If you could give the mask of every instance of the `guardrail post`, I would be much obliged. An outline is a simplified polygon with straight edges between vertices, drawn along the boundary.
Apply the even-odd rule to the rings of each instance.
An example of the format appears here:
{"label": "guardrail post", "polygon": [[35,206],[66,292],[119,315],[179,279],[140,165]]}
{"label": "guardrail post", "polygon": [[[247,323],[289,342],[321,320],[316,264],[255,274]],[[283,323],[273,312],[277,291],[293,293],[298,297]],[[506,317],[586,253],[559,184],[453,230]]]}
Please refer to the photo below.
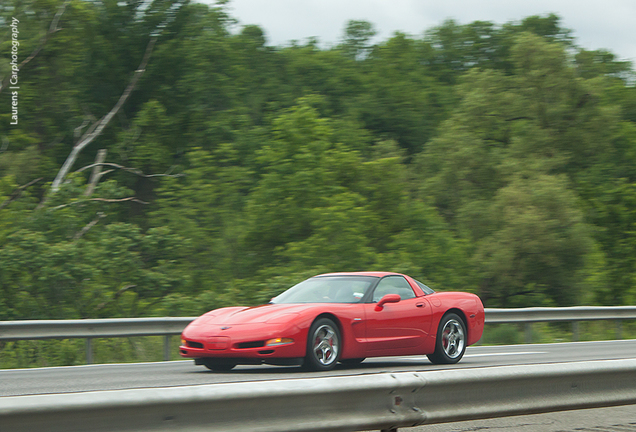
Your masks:
{"label": "guardrail post", "polygon": [[616,320],[616,339],[618,340],[622,339],[622,320]]}
{"label": "guardrail post", "polygon": [[531,322],[527,322],[524,324],[525,342],[525,343],[529,343],[528,344],[532,343],[532,324]]}
{"label": "guardrail post", "polygon": [[92,338],[86,338],[86,364],[92,364],[93,359],[92,344]]}
{"label": "guardrail post", "polygon": [[170,335],[164,335],[164,350],[163,357],[164,361],[169,361],[170,359]]}
{"label": "guardrail post", "polygon": [[572,324],[572,340],[573,342],[577,342],[579,339],[579,322],[577,321],[573,321]]}

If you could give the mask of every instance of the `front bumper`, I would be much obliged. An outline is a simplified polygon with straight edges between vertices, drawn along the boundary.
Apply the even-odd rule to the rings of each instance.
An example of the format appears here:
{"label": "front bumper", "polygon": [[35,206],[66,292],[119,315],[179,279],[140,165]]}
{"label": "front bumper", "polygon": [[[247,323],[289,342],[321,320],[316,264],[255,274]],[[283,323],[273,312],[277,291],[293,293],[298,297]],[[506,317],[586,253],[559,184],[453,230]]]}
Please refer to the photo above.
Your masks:
{"label": "front bumper", "polygon": [[[182,334],[182,343],[178,350],[181,356],[187,358],[209,358],[254,360],[254,364],[259,364],[263,361],[278,358],[302,358],[305,354],[305,338],[296,326],[291,326],[281,329],[281,325],[264,323],[256,325],[234,325],[223,328],[217,325],[188,326]],[[293,339],[293,342],[282,345],[266,346],[266,340],[282,337]]]}

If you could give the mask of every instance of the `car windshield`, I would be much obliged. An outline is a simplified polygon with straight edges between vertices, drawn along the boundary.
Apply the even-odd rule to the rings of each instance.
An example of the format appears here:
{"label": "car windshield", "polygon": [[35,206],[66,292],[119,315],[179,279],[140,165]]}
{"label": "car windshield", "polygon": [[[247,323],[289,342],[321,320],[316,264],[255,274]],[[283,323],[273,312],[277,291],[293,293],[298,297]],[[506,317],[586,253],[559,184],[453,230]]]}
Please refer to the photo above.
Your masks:
{"label": "car windshield", "polygon": [[306,280],[290,288],[278,296],[272,299],[271,303],[279,304],[300,303],[359,303],[377,278],[370,276],[318,276]]}

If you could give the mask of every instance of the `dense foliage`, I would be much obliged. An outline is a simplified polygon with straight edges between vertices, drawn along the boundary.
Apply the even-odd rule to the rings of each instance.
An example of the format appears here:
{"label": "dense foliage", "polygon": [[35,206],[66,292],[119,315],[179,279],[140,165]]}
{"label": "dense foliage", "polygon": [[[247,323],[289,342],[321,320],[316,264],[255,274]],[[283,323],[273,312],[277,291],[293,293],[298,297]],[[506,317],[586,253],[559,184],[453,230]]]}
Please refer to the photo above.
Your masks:
{"label": "dense foliage", "polygon": [[[11,74],[11,18],[19,19],[20,61],[35,54],[19,71],[19,125],[11,125],[11,91],[3,87],[0,102],[0,320],[197,314],[221,305],[261,303],[300,279],[319,272],[382,269],[407,273],[440,290],[464,290],[478,293],[489,307],[592,304],[619,305],[636,302],[636,91],[632,66],[606,51],[583,50],[555,15],[535,16],[500,26],[486,21],[460,25],[450,20],[416,38],[400,33],[375,44],[372,23],[351,20],[339,45],[323,48],[316,39],[273,48],[259,26],[238,26],[223,1],[213,6],[169,0],[156,0],[151,4],[137,0],[6,0],[0,7],[0,76]],[[140,80],[110,122],[80,152],[58,188],[50,186],[72,151],[116,105],[135,76]],[[92,166],[100,149],[106,150],[105,165]],[[146,53],[151,53],[144,71],[138,70]]]}

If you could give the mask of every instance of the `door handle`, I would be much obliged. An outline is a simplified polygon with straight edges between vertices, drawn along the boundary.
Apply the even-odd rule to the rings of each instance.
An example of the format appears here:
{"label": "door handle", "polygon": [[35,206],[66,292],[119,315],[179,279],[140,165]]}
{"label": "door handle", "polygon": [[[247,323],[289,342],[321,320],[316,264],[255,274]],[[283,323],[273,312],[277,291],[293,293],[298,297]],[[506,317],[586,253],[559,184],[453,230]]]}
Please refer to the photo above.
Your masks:
{"label": "door handle", "polygon": [[418,303],[417,302],[416,307],[423,307],[424,305],[424,303]]}

